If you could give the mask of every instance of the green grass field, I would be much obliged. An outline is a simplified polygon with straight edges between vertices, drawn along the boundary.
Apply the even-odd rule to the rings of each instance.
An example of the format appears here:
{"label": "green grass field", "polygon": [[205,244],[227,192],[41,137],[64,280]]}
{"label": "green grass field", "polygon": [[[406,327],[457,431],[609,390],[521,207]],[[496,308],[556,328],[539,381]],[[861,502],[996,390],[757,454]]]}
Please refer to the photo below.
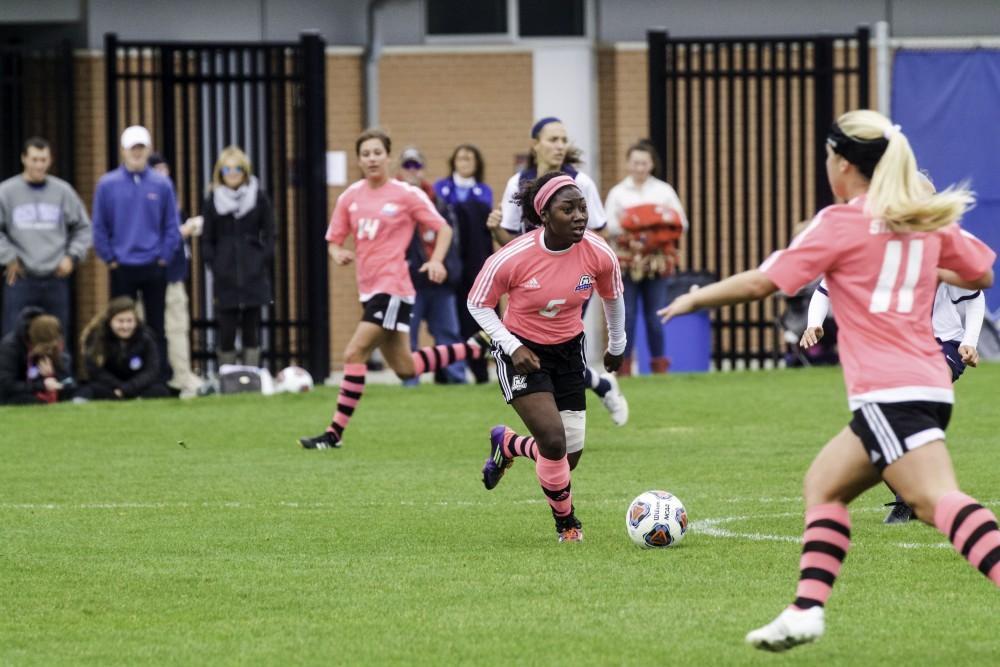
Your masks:
{"label": "green grass field", "polygon": [[[999,592],[925,525],[882,526],[887,490],[872,490],[852,506],[854,545],[828,607],[826,637],[781,657],[758,652],[742,644],[745,632],[772,619],[794,596],[802,521],[801,478],[813,455],[848,419],[839,369],[632,378],[621,382],[631,404],[631,422],[619,430],[592,399],[585,456],[574,476],[574,500],[587,537],[582,544],[559,544],[531,465],[520,459],[495,491],[485,492],[479,480],[490,425],[517,420],[494,387],[369,387],[340,451],[304,452],[294,438],[321,430],[335,400],[332,388],[299,395],[0,409],[0,665],[235,665],[334,664],[357,665],[765,665],[995,665],[1000,663]],[[952,454],[965,491],[1000,508],[998,365],[970,370],[957,386],[958,401],[949,432]],[[648,552],[632,546],[624,532],[624,514],[631,497],[650,488],[668,488],[685,502],[693,526],[678,548]]]}

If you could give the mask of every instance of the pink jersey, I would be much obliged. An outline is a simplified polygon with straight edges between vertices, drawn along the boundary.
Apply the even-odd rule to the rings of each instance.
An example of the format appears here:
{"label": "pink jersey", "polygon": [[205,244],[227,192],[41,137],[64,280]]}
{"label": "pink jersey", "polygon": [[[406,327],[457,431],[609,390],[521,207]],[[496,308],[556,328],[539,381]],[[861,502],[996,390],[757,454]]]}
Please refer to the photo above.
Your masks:
{"label": "pink jersey", "polygon": [[966,280],[978,279],[990,269],[996,254],[979,240],[953,224],[932,232],[894,233],[864,211],[864,196],[822,210],[786,250],[775,252],[759,267],[785,294],[793,294],[820,274],[825,274],[832,306],[838,321],[838,344],[851,410],[869,402],[935,401],[953,403],[951,375],[934,337],[930,317],[937,288],[937,267],[950,269]]}
{"label": "pink jersey", "polygon": [[405,256],[406,251],[413,237],[416,226],[435,231],[447,224],[421,189],[393,178],[374,190],[362,179],[351,185],[338,199],[325,237],[327,241],[341,246],[349,233],[354,235],[357,278],[360,299],[364,301],[379,293],[412,298],[415,294]]}
{"label": "pink jersey", "polygon": [[507,329],[519,336],[541,344],[558,344],[571,339],[583,331],[582,306],[595,289],[602,298],[611,299],[621,296],[623,288],[618,259],[603,238],[590,231],[585,232],[583,240],[562,251],[550,251],[543,244],[543,229],[537,229],[512,241],[486,261],[469,293],[468,301],[472,306],[494,308],[503,294],[508,294],[510,298],[502,321]]}

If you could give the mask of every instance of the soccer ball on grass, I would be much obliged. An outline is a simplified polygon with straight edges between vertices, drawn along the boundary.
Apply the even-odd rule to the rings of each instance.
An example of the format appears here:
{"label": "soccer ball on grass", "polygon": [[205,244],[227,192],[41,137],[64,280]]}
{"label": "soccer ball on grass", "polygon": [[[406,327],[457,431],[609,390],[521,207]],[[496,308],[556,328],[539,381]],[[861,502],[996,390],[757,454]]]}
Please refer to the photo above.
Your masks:
{"label": "soccer ball on grass", "polygon": [[678,544],[686,533],[688,522],[685,506],[677,497],[666,491],[652,490],[640,494],[630,504],[625,517],[626,529],[631,540],[637,545],[644,548],[666,548]]}
{"label": "soccer ball on grass", "polygon": [[290,366],[280,371],[275,379],[275,387],[277,392],[282,392],[297,393],[310,391],[314,385],[313,379],[309,372],[302,368],[297,366]]}

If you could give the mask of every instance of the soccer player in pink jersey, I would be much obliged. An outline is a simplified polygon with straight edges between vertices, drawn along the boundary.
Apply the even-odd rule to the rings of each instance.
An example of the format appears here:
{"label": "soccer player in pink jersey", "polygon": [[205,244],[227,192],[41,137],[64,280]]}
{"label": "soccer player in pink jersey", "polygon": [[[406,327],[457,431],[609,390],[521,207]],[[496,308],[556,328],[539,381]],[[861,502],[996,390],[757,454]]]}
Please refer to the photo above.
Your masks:
{"label": "soccer player in pink jersey", "polygon": [[[595,290],[603,300],[610,341],[603,362],[608,372],[620,368],[625,348],[623,287],[618,259],[602,237],[587,229],[587,199],[570,176],[553,171],[525,184],[517,196],[529,221],[539,227],[509,243],[486,261],[468,296],[469,311],[491,339],[501,392],[529,429],[531,436],[521,436],[502,424],[491,429],[490,454],[483,468],[483,483],[488,490],[495,487],[516,456],[534,459],[536,474],[553,514],[560,542],[583,540],[582,526],[574,514],[571,491],[571,472],[581,457],[584,444],[586,399],[585,394],[582,307]],[[502,323],[494,310],[503,294],[509,295]]]}
{"label": "soccer player in pink jersey", "polygon": [[[442,261],[450,246],[453,231],[421,189],[389,177],[391,140],[383,131],[372,129],[362,133],[356,141],[356,152],[364,177],[345,190],[338,199],[326,236],[330,256],[340,266],[356,261],[358,289],[364,312],[344,353],[344,375],[334,416],[326,431],[318,436],[299,438],[299,444],[306,449],[340,448],[344,431],[363,394],[368,360],[375,349],[380,348],[389,365],[402,380],[446,366],[458,360],[480,358],[489,341],[475,337],[466,342],[442,345],[411,351],[408,336],[411,310],[415,294],[404,254],[418,226],[438,232],[432,254],[420,269],[435,283],[443,283],[447,274]],[[354,251],[342,246],[349,235],[354,237]]]}
{"label": "soccer player in pink jersey", "polygon": [[[588,209],[588,229],[607,236],[607,219],[597,186],[591,178],[576,168],[581,163],[581,151],[570,143],[565,125],[559,118],[549,116],[538,120],[530,129],[531,145],[528,152],[528,165],[509,178],[498,206],[488,217],[486,224],[498,245],[503,246],[536,227],[524,212],[531,206],[523,207],[517,195],[525,184],[551,172],[561,172],[571,177],[585,198]],[[629,406],[614,374],[587,367],[584,372],[586,384],[600,399],[615,424],[621,427],[628,422]]]}
{"label": "soccer player in pink jersey", "polygon": [[747,634],[746,641],[759,648],[778,652],[819,638],[824,632],[824,608],[850,545],[849,502],[883,479],[899,492],[921,520],[937,527],[966,559],[995,584],[1000,587],[1000,535],[994,514],[960,491],[944,439],[953,401],[951,374],[932,333],[930,314],[939,278],[958,287],[977,290],[992,285],[995,253],[955,223],[973,200],[970,193],[958,188],[931,195],[923,192],[913,153],[900,129],[879,113],[862,109],[841,116],[828,134],[826,169],[833,194],[846,204],[825,207],[787,249],[772,254],[760,267],[680,297],[660,312],[664,320],[702,308],[762,299],[779,289],[789,295],[824,273],[841,330],[840,349],[852,421],[818,453],[804,479],[805,531],[796,599],[772,622]]}

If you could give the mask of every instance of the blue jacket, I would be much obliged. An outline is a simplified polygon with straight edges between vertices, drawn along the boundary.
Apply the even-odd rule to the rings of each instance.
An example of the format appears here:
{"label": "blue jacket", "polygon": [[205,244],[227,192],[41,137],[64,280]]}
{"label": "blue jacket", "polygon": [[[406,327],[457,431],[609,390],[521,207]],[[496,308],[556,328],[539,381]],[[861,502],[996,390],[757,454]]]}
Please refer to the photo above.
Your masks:
{"label": "blue jacket", "polygon": [[133,174],[122,166],[100,177],[94,196],[93,215],[94,248],[98,256],[106,263],[117,262],[124,265],[147,265],[161,260],[167,264],[181,241],[176,200],[172,185],[168,179],[147,167],[143,172]]}
{"label": "blue jacket", "polygon": [[[455,205],[465,202],[459,199],[458,194],[459,189],[454,181],[452,176],[440,179],[434,183],[434,190],[438,197],[444,201],[449,205]],[[491,188],[484,183],[478,183],[469,190],[469,197],[482,203],[487,207],[492,209],[493,203],[493,194]]]}

